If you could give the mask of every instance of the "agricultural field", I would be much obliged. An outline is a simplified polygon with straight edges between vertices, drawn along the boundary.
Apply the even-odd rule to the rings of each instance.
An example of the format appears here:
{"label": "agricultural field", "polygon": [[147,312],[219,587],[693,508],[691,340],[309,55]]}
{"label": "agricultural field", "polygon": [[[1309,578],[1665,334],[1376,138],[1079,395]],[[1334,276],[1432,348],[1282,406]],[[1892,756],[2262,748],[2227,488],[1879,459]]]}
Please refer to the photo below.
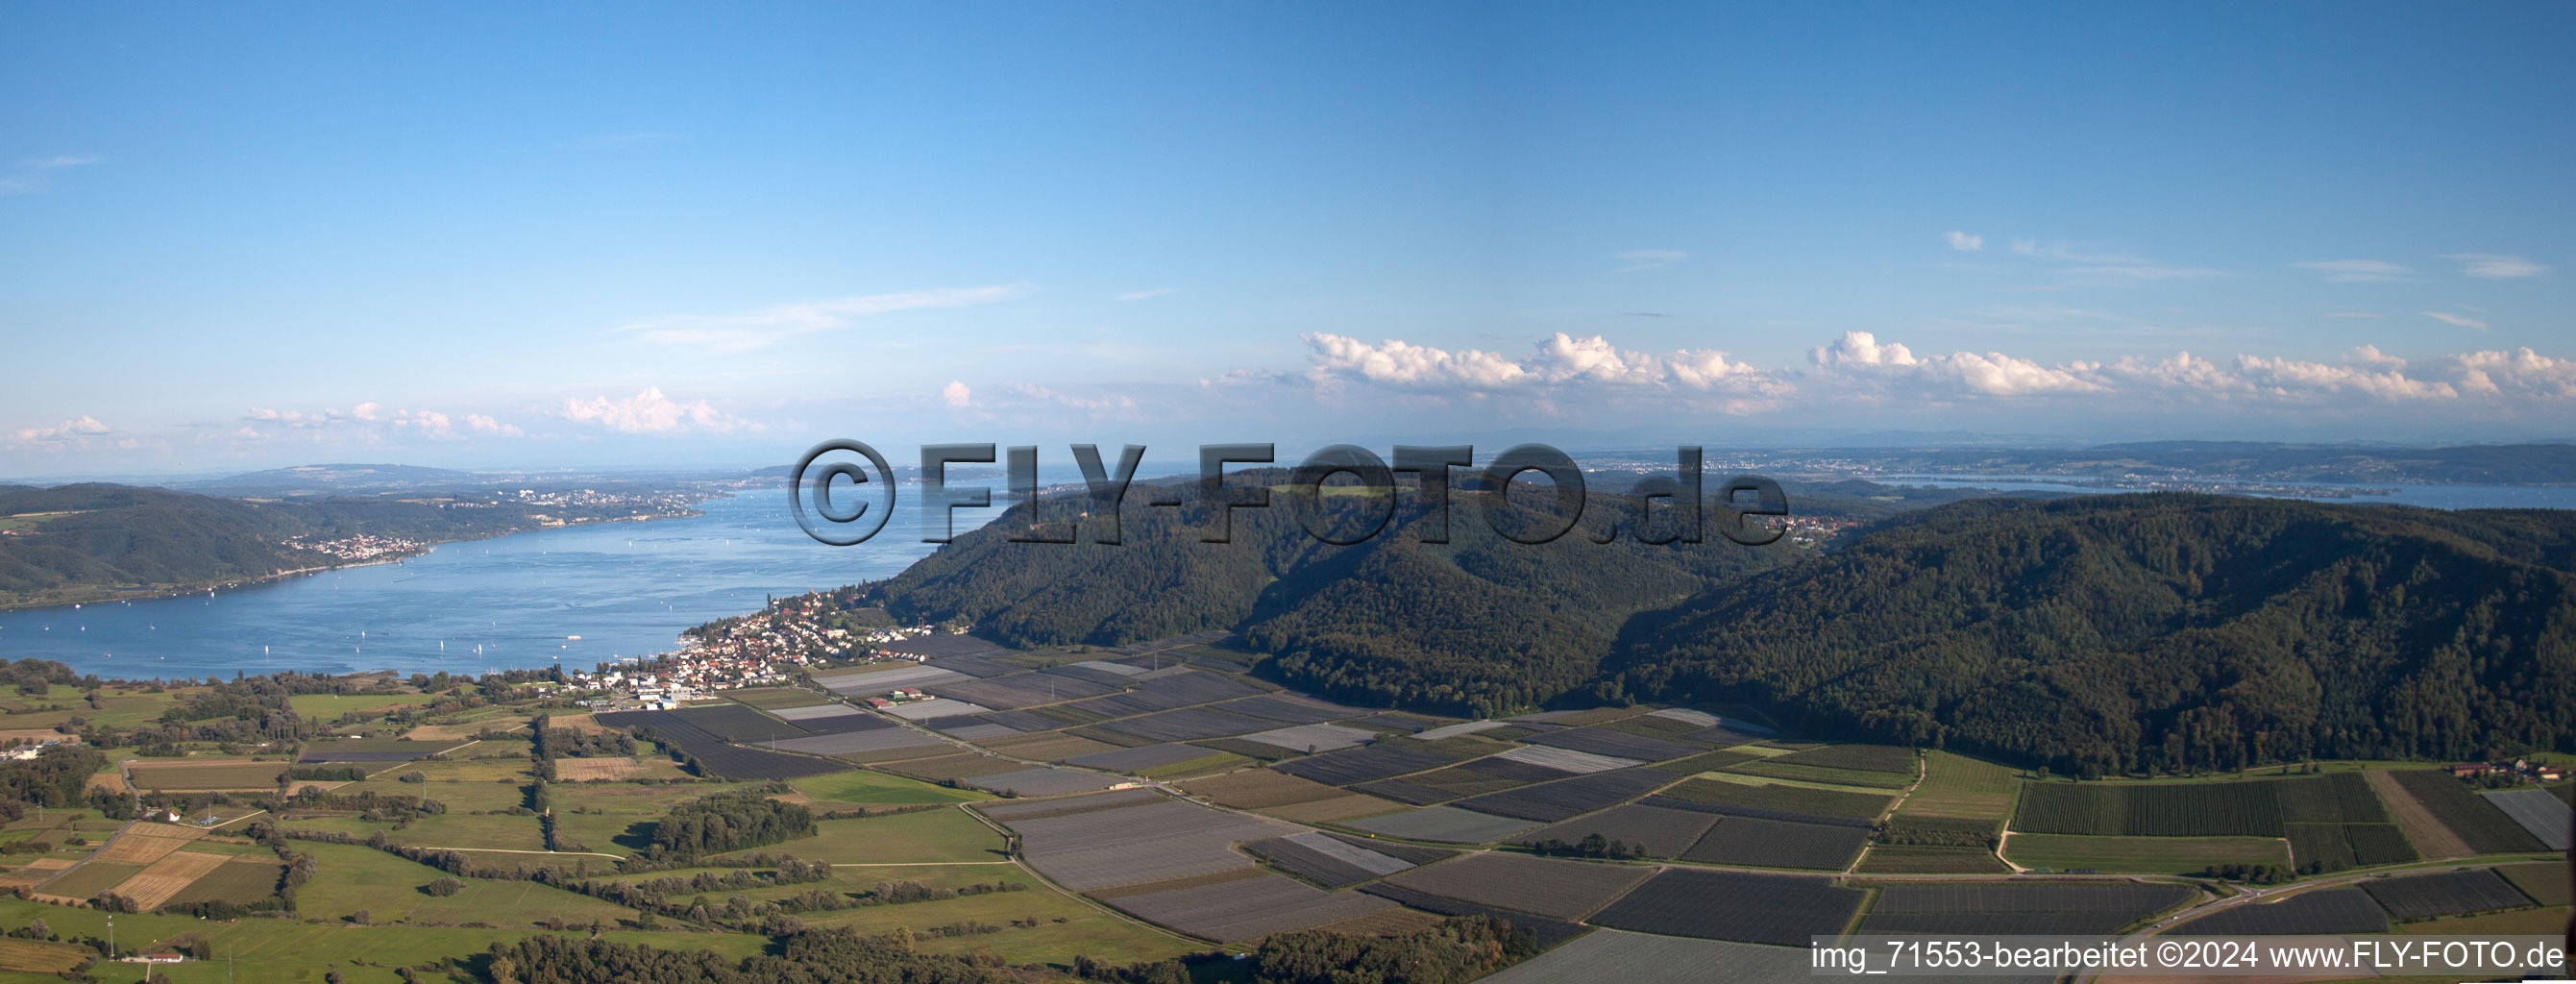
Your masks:
{"label": "agricultural field", "polygon": [[901,805],[976,801],[991,798],[986,794],[973,790],[952,789],[879,771],[865,769],[793,779],[790,785],[813,800],[820,802],[875,805]]}
{"label": "agricultural field", "polygon": [[295,694],[287,698],[290,706],[299,716],[326,721],[335,720],[345,714],[354,713],[372,717],[387,711],[427,704],[437,699],[435,694]]}
{"label": "agricultural field", "polygon": [[804,860],[837,863],[902,863],[1004,861],[1002,835],[957,807],[942,808],[861,818],[821,820],[815,837],[792,840],[744,853],[788,854]]}
{"label": "agricultural field", "polygon": [[2576,904],[2576,886],[2571,886],[2567,861],[2507,865],[2496,868],[2496,872],[2540,905],[2557,907]]}
{"label": "agricultural field", "polygon": [[[1140,960],[1172,957],[1203,948],[1133,923],[1054,890],[1015,866],[947,866],[838,869],[827,887],[849,892],[867,891],[880,882],[914,881],[933,888],[955,889],[1000,881],[1026,886],[1024,891],[961,896],[951,899],[807,914],[807,924],[877,933],[903,928],[919,934],[915,949],[935,953],[988,953],[1010,963],[1040,962],[1070,965],[1075,956],[1114,953]],[[999,932],[930,939],[926,931],[965,921],[1002,927]]]}
{"label": "agricultural field", "polygon": [[1327,888],[1346,887],[1412,867],[1415,862],[1364,846],[1346,842],[1325,834],[1304,833],[1246,843],[1243,848],[1277,870]]}
{"label": "agricultural field", "polygon": [[2004,845],[2003,855],[2014,863],[2025,867],[2055,870],[2189,875],[2201,873],[2216,864],[2287,864],[2291,861],[2285,844],[2277,839],[2250,837],[2115,837],[2014,833]]}
{"label": "agricultural field", "polygon": [[131,765],[129,773],[133,786],[146,791],[225,791],[274,792],[277,780],[289,766],[282,762],[256,762],[240,759],[215,759],[211,760],[152,760]]}
{"label": "agricultural field", "polygon": [[2373,878],[2361,882],[2359,886],[2393,917],[2403,922],[2531,907],[2534,902],[2490,868]]}
{"label": "agricultural field", "polygon": [[1153,794],[1139,800],[1118,792],[1066,799],[990,805],[978,808],[1021,836],[1023,853],[1031,866],[1068,890],[1086,891],[1211,874],[1250,866],[1250,859],[1232,849],[1232,844],[1300,832],[1289,824],[1226,812]]}
{"label": "agricultural field", "polygon": [[1594,835],[1642,851],[1646,857],[1676,858],[1692,848],[1720,820],[1720,815],[1637,804],[1629,804],[1543,828],[1515,840],[1517,844],[1530,845],[1552,840],[1575,845]]}
{"label": "agricultural field", "polygon": [[60,974],[97,958],[97,952],[88,948],[71,944],[21,939],[0,939],[0,971]]}
{"label": "agricultural field", "polygon": [[2115,837],[2128,836],[2194,837],[2231,836],[2282,837],[2281,791],[2287,784],[2323,780],[2267,780],[2235,782],[2173,783],[2033,782],[2024,789],[2011,826],[2017,832]]}
{"label": "agricultural field", "polygon": [[298,890],[298,910],[311,917],[342,918],[364,910],[375,923],[408,922],[454,925],[481,923],[501,928],[525,928],[551,916],[580,921],[632,919],[631,909],[532,882],[463,879],[463,887],[455,895],[439,897],[419,888],[445,875],[438,870],[362,846],[304,842],[297,849],[312,854],[329,877],[318,877]]}
{"label": "agricultural field", "polygon": [[1672,773],[1640,768],[1599,772],[1460,800],[1456,805],[1463,809],[1544,822],[1556,822],[1642,796],[1675,781]]}
{"label": "agricultural field", "polygon": [[1870,830],[1851,826],[1803,823],[1738,816],[1726,818],[1680,857],[1688,861],[1732,867],[1757,867],[1838,871],[1848,867],[1870,838]]}
{"label": "agricultural field", "polygon": [[1792,760],[1807,753],[1796,753],[1789,756],[1765,759],[1758,758],[1730,767],[1727,771],[1743,774],[1853,787],[1902,790],[1913,784],[1914,777],[1911,773],[1904,774],[1821,767]]}
{"label": "agricultural field", "polygon": [[1142,918],[1205,939],[1228,943],[1248,942],[1273,933],[1304,929],[1392,909],[1396,904],[1380,897],[1353,892],[1328,892],[1279,875],[1262,875],[1254,878],[1115,898],[1109,904]]}
{"label": "agricultural field", "polygon": [[1487,916],[1501,919],[1529,932],[1540,947],[1546,948],[1590,932],[1590,927],[1566,921],[1533,915],[1514,910],[1487,906],[1406,888],[1382,881],[1362,887],[1359,891],[1391,900],[1412,909],[1449,916]]}
{"label": "agricultural field", "polygon": [[1266,769],[1253,769],[1183,781],[1181,788],[1190,795],[1206,798],[1221,805],[1242,809],[1261,809],[1327,799],[1344,795],[1342,791],[1332,786]]}
{"label": "agricultural field", "polygon": [[1918,772],[1918,754],[1914,749],[1896,746],[1864,744],[1837,744],[1788,754],[1769,760],[1777,763],[1843,770],[1889,773],[1912,777]]}
{"label": "agricultural field", "polygon": [[1532,745],[1559,748],[1645,762],[1661,761],[1694,755],[1710,750],[1708,746],[1643,736],[1603,727],[1570,727],[1529,736],[1522,741]]}
{"label": "agricultural field", "polygon": [[2388,930],[2389,918],[2362,889],[2346,887],[2302,892],[2283,899],[2238,905],[2176,926],[2165,933],[2174,936],[2276,935],[2335,935],[2381,933]]}
{"label": "agricultural field", "polygon": [[1401,839],[1463,844],[1493,843],[1513,838],[1540,826],[1537,822],[1476,812],[1449,806],[1428,808],[1346,821],[1339,825],[1365,833]]}
{"label": "agricultural field", "polygon": [[1759,785],[1712,779],[1693,779],[1666,789],[1647,801],[1651,804],[1737,815],[1805,822],[1840,822],[1866,827],[1887,809],[1894,797],[1769,783]]}
{"label": "agricultural field", "polygon": [[1812,954],[1803,946],[1795,948],[1643,934],[1601,929],[1482,979],[1485,984],[1698,984],[1717,971],[1728,980],[1759,982],[1794,982],[1811,976]]}
{"label": "agricultural field", "polygon": [[1654,873],[1652,868],[1531,857],[1499,853],[1477,853],[1389,875],[1387,882],[1409,889],[1483,905],[1563,919],[1577,919],[1615,900]]}
{"label": "agricultural field", "polygon": [[1838,934],[1848,927],[1866,895],[1860,890],[1836,887],[1826,878],[1674,869],[1659,873],[1589,918],[1596,926],[1655,934],[1805,947],[1811,934]]}
{"label": "agricultural field", "polygon": [[1866,874],[2006,874],[2012,869],[1990,851],[1980,849],[1903,845],[1876,844],[1869,847],[1854,871]]}
{"label": "agricultural field", "polygon": [[2098,882],[2051,882],[1894,884],[1883,886],[1859,928],[1864,933],[2087,935],[2108,934],[2200,896],[2198,890],[2182,884]]}
{"label": "agricultural field", "polygon": [[2387,774],[2399,787],[2473,853],[2484,854],[2543,850],[2542,844],[2510,816],[2494,804],[2472,791],[2466,784],[2439,770],[2400,770]]}
{"label": "agricultural field", "polygon": [[2483,793],[2483,798],[2503,812],[2548,849],[2562,851],[2570,847],[2571,819],[2576,819],[2568,804],[2548,791],[2539,789],[2518,790]]}

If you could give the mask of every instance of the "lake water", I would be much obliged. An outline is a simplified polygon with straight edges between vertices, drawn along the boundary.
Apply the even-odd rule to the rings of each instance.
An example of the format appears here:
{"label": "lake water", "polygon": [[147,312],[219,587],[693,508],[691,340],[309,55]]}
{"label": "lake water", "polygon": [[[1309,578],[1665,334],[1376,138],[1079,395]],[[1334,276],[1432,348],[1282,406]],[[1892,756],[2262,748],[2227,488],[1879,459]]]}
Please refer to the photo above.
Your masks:
{"label": "lake water", "polygon": [[[281,670],[340,672],[371,670],[472,672],[561,664],[582,670],[609,659],[670,651],[683,628],[761,608],[766,594],[789,595],[894,575],[937,546],[920,542],[918,496],[904,496],[884,530],[865,544],[834,549],[811,540],[790,518],[783,492],[764,489],[706,502],[701,517],[571,527],[440,546],[400,564],[355,567],[207,594],[0,612],[0,659],[47,658],[104,676],[139,679],[220,676]],[[958,533],[990,520],[999,510],[957,510]]]}

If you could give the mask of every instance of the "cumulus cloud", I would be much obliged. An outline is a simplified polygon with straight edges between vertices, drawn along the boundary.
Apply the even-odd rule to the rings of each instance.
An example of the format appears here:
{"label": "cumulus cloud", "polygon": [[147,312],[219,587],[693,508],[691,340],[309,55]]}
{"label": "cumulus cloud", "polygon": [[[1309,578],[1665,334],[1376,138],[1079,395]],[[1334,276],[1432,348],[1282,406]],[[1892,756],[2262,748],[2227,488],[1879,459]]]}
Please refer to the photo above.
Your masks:
{"label": "cumulus cloud", "polygon": [[572,421],[592,424],[629,434],[673,434],[691,432],[725,432],[745,428],[748,423],[717,409],[706,400],[678,401],[665,396],[657,387],[648,387],[631,397],[617,401],[604,396],[587,399],[566,399],[560,410],[560,416]]}
{"label": "cumulus cloud", "polygon": [[1688,259],[1689,254],[1683,251],[1663,249],[1642,249],[1625,251],[1614,254],[1616,259],[1623,261],[1616,272],[1636,272],[1666,269]]}
{"label": "cumulus cloud", "polygon": [[951,408],[965,408],[971,404],[971,389],[961,381],[951,381],[941,391],[942,400]]}
{"label": "cumulus cloud", "polygon": [[14,432],[14,439],[21,442],[55,442],[107,434],[112,429],[88,414],[48,427],[29,427]]}
{"label": "cumulus cloud", "polygon": [[515,437],[524,436],[523,429],[515,425],[503,423],[490,416],[478,414],[466,414],[465,419],[468,428],[474,433],[494,436]]}
{"label": "cumulus cloud", "polygon": [[2420,313],[2426,316],[2457,327],[2469,328],[2483,331],[2489,328],[2488,323],[2463,316],[2444,312],[2426,311]]}
{"label": "cumulus cloud", "polygon": [[1733,382],[1750,382],[1753,370],[1718,350],[1679,350],[1656,353],[1618,349],[1603,336],[1579,338],[1560,332],[1537,342],[1531,356],[1520,360],[1474,348],[1454,351],[1389,339],[1373,344],[1339,335],[1317,333],[1300,336],[1310,346],[1310,379],[1318,382],[1355,381],[1423,391],[1488,391],[1568,385],[1589,385],[1705,391]]}
{"label": "cumulus cloud", "polygon": [[650,342],[703,347],[719,353],[734,353],[766,347],[795,337],[844,327],[854,320],[906,310],[967,307],[1001,302],[1023,296],[1028,290],[1019,284],[982,287],[922,290],[775,305],[755,311],[723,315],[672,315],[620,326],[615,331],[636,334]]}
{"label": "cumulus cloud", "polygon": [[2318,272],[2335,282],[2367,282],[2404,280],[2414,273],[2410,268],[2391,262],[2367,259],[2343,259],[2295,263],[2291,266]]}
{"label": "cumulus cloud", "polygon": [[1961,251],[1977,251],[1982,250],[1984,243],[1982,236],[1954,230],[1945,234],[1945,238],[1951,249]]}
{"label": "cumulus cloud", "polygon": [[2463,253],[2444,257],[2460,262],[2463,275],[2484,279],[2505,279],[2533,277],[2548,271],[2548,267],[2518,256],[2480,253]]}
{"label": "cumulus cloud", "polygon": [[1903,343],[1880,343],[1871,332],[1851,331],[1832,344],[1811,349],[1810,361],[1822,371],[1864,380],[1913,384],[1917,394],[1938,398],[1959,393],[1993,396],[2012,396],[2098,392],[2104,387],[2083,377],[2079,367],[2053,367],[1998,352],[1963,352],[1919,358]]}

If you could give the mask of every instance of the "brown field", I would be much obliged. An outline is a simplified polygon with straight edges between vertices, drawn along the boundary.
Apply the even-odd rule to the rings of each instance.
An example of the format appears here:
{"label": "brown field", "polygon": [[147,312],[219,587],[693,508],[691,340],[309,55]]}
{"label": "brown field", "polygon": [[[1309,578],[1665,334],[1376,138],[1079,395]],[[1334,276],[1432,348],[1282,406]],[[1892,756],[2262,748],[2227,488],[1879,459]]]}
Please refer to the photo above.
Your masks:
{"label": "brown field", "polygon": [[1359,818],[1410,809],[1404,805],[1390,800],[1363,794],[1349,794],[1328,799],[1263,809],[1258,812],[1281,819],[1304,823],[1319,823]]}
{"label": "brown field", "polygon": [[1111,750],[1117,746],[1059,732],[1043,732],[978,742],[983,746],[998,752],[1023,758],[1047,761],[1058,761],[1075,756]]}
{"label": "brown field", "polygon": [[2427,859],[2464,856],[2474,853],[2460,837],[2444,825],[2388,772],[2373,770],[2364,773],[2366,779],[2386,804],[2391,815],[2417,850]]}
{"label": "brown field", "polygon": [[34,743],[63,739],[65,735],[50,728],[18,728],[14,729],[0,729],[0,745],[18,741]]}
{"label": "brown field", "polygon": [[59,974],[73,969],[96,954],[87,948],[70,944],[19,939],[0,939],[0,970]]}
{"label": "brown field", "polygon": [[950,779],[962,779],[1024,770],[1030,767],[1020,763],[988,756],[972,754],[955,754],[944,756],[908,761],[883,767],[882,771],[925,781],[934,782]]}
{"label": "brown field", "polygon": [[133,900],[137,907],[146,911],[156,908],[200,878],[223,866],[230,859],[228,855],[191,851],[179,851],[171,853],[150,865],[121,885],[118,893]]}
{"label": "brown field", "polygon": [[843,754],[831,757],[842,761],[864,765],[871,765],[957,754],[957,746],[943,742],[920,746]]}
{"label": "brown field", "polygon": [[165,902],[194,902],[223,901],[245,904],[267,898],[275,893],[284,867],[267,857],[245,855],[237,857],[195,881]]}
{"label": "brown field", "polygon": [[1444,917],[1412,909],[1392,908],[1315,928],[1328,931],[1354,935],[1394,938],[1433,928],[1445,921]]}
{"label": "brown field", "polygon": [[1268,873],[1257,867],[1241,867],[1198,875],[1152,881],[1095,890],[1085,893],[1096,899],[1109,900],[1207,886],[1262,877]]}
{"label": "brown field", "polygon": [[138,764],[130,768],[134,784],[146,790],[174,791],[273,791],[278,777],[288,766],[284,762],[212,761],[201,763],[182,762]]}
{"label": "brown field", "polygon": [[[526,719],[513,716],[501,716],[484,720],[451,724],[420,725],[404,733],[403,737],[414,741],[459,742],[470,740],[480,732],[487,730],[506,732],[526,724]],[[552,723],[556,726],[567,726],[565,718],[556,718]],[[589,715],[579,715],[587,721]],[[596,722],[591,722],[594,730]]]}
{"label": "brown field", "polygon": [[599,780],[621,780],[642,770],[641,764],[631,758],[567,758],[554,761],[558,782],[575,782]]}
{"label": "brown field", "polygon": [[31,887],[53,877],[58,872],[71,866],[73,862],[64,859],[50,858],[39,858],[22,867],[0,874],[0,892],[21,887]]}
{"label": "brown field", "polygon": [[97,853],[96,859],[110,863],[148,865],[158,861],[183,847],[204,833],[203,829],[158,823],[135,823],[115,838],[111,844]]}
{"label": "brown field", "polygon": [[92,790],[101,790],[115,794],[123,794],[129,791],[122,776],[114,772],[105,772],[91,775],[86,781],[86,788]]}
{"label": "brown field", "polygon": [[1242,809],[1260,809],[1341,797],[1347,794],[1338,788],[1265,769],[1251,769],[1222,775],[1193,779],[1181,784],[1184,790],[1193,795],[1202,796],[1222,805]]}

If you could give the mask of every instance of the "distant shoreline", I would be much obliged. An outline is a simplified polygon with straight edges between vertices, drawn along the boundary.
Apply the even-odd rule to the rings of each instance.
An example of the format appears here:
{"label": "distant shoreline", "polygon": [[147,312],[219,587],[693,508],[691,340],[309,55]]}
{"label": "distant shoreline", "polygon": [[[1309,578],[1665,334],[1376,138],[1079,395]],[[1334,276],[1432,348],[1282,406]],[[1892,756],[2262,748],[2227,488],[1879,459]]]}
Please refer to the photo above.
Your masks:
{"label": "distant shoreline", "polygon": [[187,586],[164,586],[127,592],[111,590],[94,596],[35,602],[0,602],[0,611],[17,612],[95,604],[181,597],[202,592],[267,584],[292,577],[401,562],[427,554],[440,546],[583,526],[617,523],[642,523],[660,520],[691,518],[705,514],[694,507],[687,512],[666,516],[633,516],[578,520],[481,536],[468,536],[428,542],[420,551],[390,557],[298,568],[252,577],[206,581]]}

